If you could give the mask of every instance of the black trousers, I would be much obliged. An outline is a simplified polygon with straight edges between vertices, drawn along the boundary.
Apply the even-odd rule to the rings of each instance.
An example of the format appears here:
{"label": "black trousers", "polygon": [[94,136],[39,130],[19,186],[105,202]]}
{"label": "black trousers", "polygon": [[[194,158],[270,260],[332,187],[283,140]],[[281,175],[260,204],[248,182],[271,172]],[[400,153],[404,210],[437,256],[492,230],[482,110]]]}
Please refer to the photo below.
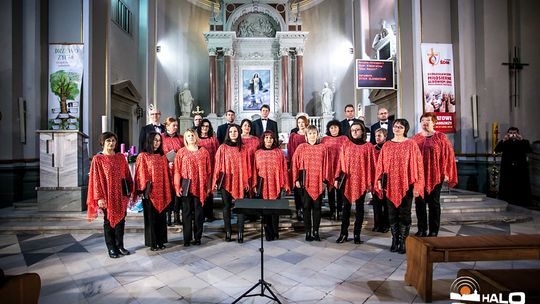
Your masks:
{"label": "black trousers", "polygon": [[209,219],[214,218],[213,210],[214,206],[214,198],[213,193],[210,193],[205,200],[203,207],[204,214],[204,218],[205,217]]}
{"label": "black trousers", "polygon": [[429,232],[437,234],[439,232],[441,212],[440,196],[442,187],[442,182],[434,187],[431,193],[424,192],[424,198],[418,196],[415,200],[416,214],[418,222],[418,231],[428,231],[428,214],[426,208],[426,204],[429,208]]}
{"label": "black trousers", "polygon": [[342,190],[341,190],[334,188],[332,190],[328,192],[328,200],[331,214],[334,214],[336,210],[336,206],[337,208],[337,212],[341,213],[343,208],[343,194]]}
{"label": "black trousers", "polygon": [[145,246],[152,247],[156,247],[162,245],[168,241],[167,236],[167,230],[166,211],[164,210],[160,213],[153,205],[149,199],[143,199],[143,208],[144,226]]}
{"label": "black trousers", "polygon": [[[361,230],[364,218],[364,203],[366,194],[363,194],[359,199],[355,201],[355,209],[356,211],[355,216],[354,230],[354,235],[360,235]],[[344,201],[342,218],[341,231],[341,235],[348,235],[348,228],[350,224],[350,220],[351,210],[352,205],[345,196]]]}
{"label": "black trousers", "polygon": [[[221,192],[223,203],[223,216],[225,231],[229,233],[233,232],[232,231],[231,224],[231,218],[232,200],[233,200],[232,196],[227,190],[223,189],[222,188]],[[244,225],[244,215],[242,214],[238,214],[237,217],[238,231],[243,233]]]}
{"label": "black trousers", "polygon": [[318,232],[320,226],[321,218],[321,206],[322,202],[323,194],[320,194],[316,200],[313,200],[310,195],[306,191],[303,196],[304,200],[304,221],[306,233],[312,230],[312,227],[314,232]]}
{"label": "black trousers", "polygon": [[[260,220],[262,220],[261,224],[264,224],[265,233],[268,241],[268,239],[275,239],[279,237],[279,215],[265,215],[263,219]],[[277,198],[278,200],[282,197],[278,196]]]}
{"label": "black trousers", "polygon": [[182,197],[183,205],[182,213],[183,221],[183,232],[184,242],[190,242],[193,238],[196,240],[201,240],[203,231],[204,218],[203,207],[199,199],[190,193],[187,197]]}
{"label": "black trousers", "polygon": [[410,187],[406,194],[403,198],[398,208],[389,200],[387,200],[389,212],[389,221],[390,225],[400,224],[401,225],[410,226],[412,221],[411,216],[411,209],[413,197],[413,186]]}
{"label": "black trousers", "polygon": [[304,190],[303,189],[294,187],[293,189],[293,193],[295,205],[296,211],[301,210],[304,204],[303,194]]}
{"label": "black trousers", "polygon": [[104,236],[107,248],[110,250],[118,251],[119,248],[123,248],[124,244],[123,240],[125,224],[125,216],[115,227],[111,227],[110,222],[107,218],[107,209],[102,209],[104,214]]}
{"label": "black trousers", "polygon": [[165,210],[165,211],[170,212],[180,212],[182,205],[182,201],[180,197],[176,196],[176,193],[173,191],[172,195],[173,199],[169,204]]}
{"label": "black trousers", "polygon": [[389,226],[389,221],[388,204],[387,199],[385,194],[381,200],[377,195],[373,194],[373,199],[372,197],[373,203],[374,223],[374,227],[377,228],[385,228]]}

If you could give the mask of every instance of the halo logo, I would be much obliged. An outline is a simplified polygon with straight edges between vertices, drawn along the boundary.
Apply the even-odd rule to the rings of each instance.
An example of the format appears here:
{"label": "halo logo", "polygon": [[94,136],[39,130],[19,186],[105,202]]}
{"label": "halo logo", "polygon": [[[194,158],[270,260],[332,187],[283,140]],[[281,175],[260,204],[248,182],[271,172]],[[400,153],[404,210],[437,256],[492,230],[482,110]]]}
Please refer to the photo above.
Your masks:
{"label": "halo logo", "polygon": [[[489,303],[506,304],[525,304],[525,292],[512,292],[505,296],[504,294],[500,293],[481,294],[478,282],[474,278],[467,276],[457,277],[452,284],[450,290],[450,299],[455,300],[469,302]],[[454,302],[451,304],[465,304],[462,302]]]}
{"label": "halo logo", "polygon": [[433,49],[434,48],[431,48],[431,52],[427,54],[428,56],[428,62],[433,66],[439,63],[440,55],[439,53],[435,53]]}

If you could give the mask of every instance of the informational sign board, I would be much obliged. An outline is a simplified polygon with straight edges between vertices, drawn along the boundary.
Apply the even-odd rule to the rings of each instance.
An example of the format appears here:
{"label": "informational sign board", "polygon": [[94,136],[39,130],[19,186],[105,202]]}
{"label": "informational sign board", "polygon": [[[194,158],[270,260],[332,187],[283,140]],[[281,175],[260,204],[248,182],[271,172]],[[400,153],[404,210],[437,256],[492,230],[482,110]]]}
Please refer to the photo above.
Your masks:
{"label": "informational sign board", "polygon": [[370,60],[356,59],[356,85],[357,89],[395,89],[394,68],[394,61],[390,60]]}

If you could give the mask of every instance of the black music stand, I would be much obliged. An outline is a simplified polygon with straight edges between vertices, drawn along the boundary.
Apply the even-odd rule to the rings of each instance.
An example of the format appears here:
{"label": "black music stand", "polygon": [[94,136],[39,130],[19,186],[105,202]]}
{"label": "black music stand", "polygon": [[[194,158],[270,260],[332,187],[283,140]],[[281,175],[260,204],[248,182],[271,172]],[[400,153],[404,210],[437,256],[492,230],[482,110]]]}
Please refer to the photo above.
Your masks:
{"label": "black music stand", "polygon": [[[261,215],[261,227],[260,234],[261,246],[259,249],[261,256],[261,277],[258,282],[233,302],[232,303],[236,303],[245,297],[252,297],[257,296],[266,297],[275,301],[281,304],[278,298],[270,288],[272,285],[264,280],[264,260],[263,256],[264,250],[264,215],[290,215],[291,213],[288,200],[282,199],[274,200],[252,199],[243,199],[241,200],[237,200],[233,209],[233,212],[238,214],[255,215]],[[249,293],[256,289],[260,284],[260,293],[250,294]],[[265,294],[265,290],[269,291],[270,295]]]}

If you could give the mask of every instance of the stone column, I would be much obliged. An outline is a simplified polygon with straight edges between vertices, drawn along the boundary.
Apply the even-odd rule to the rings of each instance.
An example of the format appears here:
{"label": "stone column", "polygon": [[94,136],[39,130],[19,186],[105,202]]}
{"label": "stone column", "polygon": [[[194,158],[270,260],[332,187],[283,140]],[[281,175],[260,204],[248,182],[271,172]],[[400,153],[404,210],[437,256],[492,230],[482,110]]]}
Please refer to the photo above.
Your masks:
{"label": "stone column", "polygon": [[304,102],[303,81],[303,49],[298,49],[297,47],[296,63],[297,75],[297,112],[304,112]]}
{"label": "stone column", "polygon": [[233,54],[232,49],[224,49],[224,54],[225,52],[224,59],[225,77],[224,82],[224,99],[225,111],[231,109],[232,103],[231,96],[232,98],[232,81],[231,77],[232,73],[231,74],[232,62],[232,56]]}
{"label": "stone column", "polygon": [[281,96],[280,96],[282,108],[281,109],[282,113],[286,113],[289,112],[288,97],[288,74],[289,56],[289,52],[288,48],[283,48],[280,50],[281,62]]}
{"label": "stone column", "polygon": [[216,61],[216,50],[214,49],[209,49],[209,69],[210,91],[210,113],[216,113],[216,108],[217,102],[216,104],[217,88],[217,74]]}

